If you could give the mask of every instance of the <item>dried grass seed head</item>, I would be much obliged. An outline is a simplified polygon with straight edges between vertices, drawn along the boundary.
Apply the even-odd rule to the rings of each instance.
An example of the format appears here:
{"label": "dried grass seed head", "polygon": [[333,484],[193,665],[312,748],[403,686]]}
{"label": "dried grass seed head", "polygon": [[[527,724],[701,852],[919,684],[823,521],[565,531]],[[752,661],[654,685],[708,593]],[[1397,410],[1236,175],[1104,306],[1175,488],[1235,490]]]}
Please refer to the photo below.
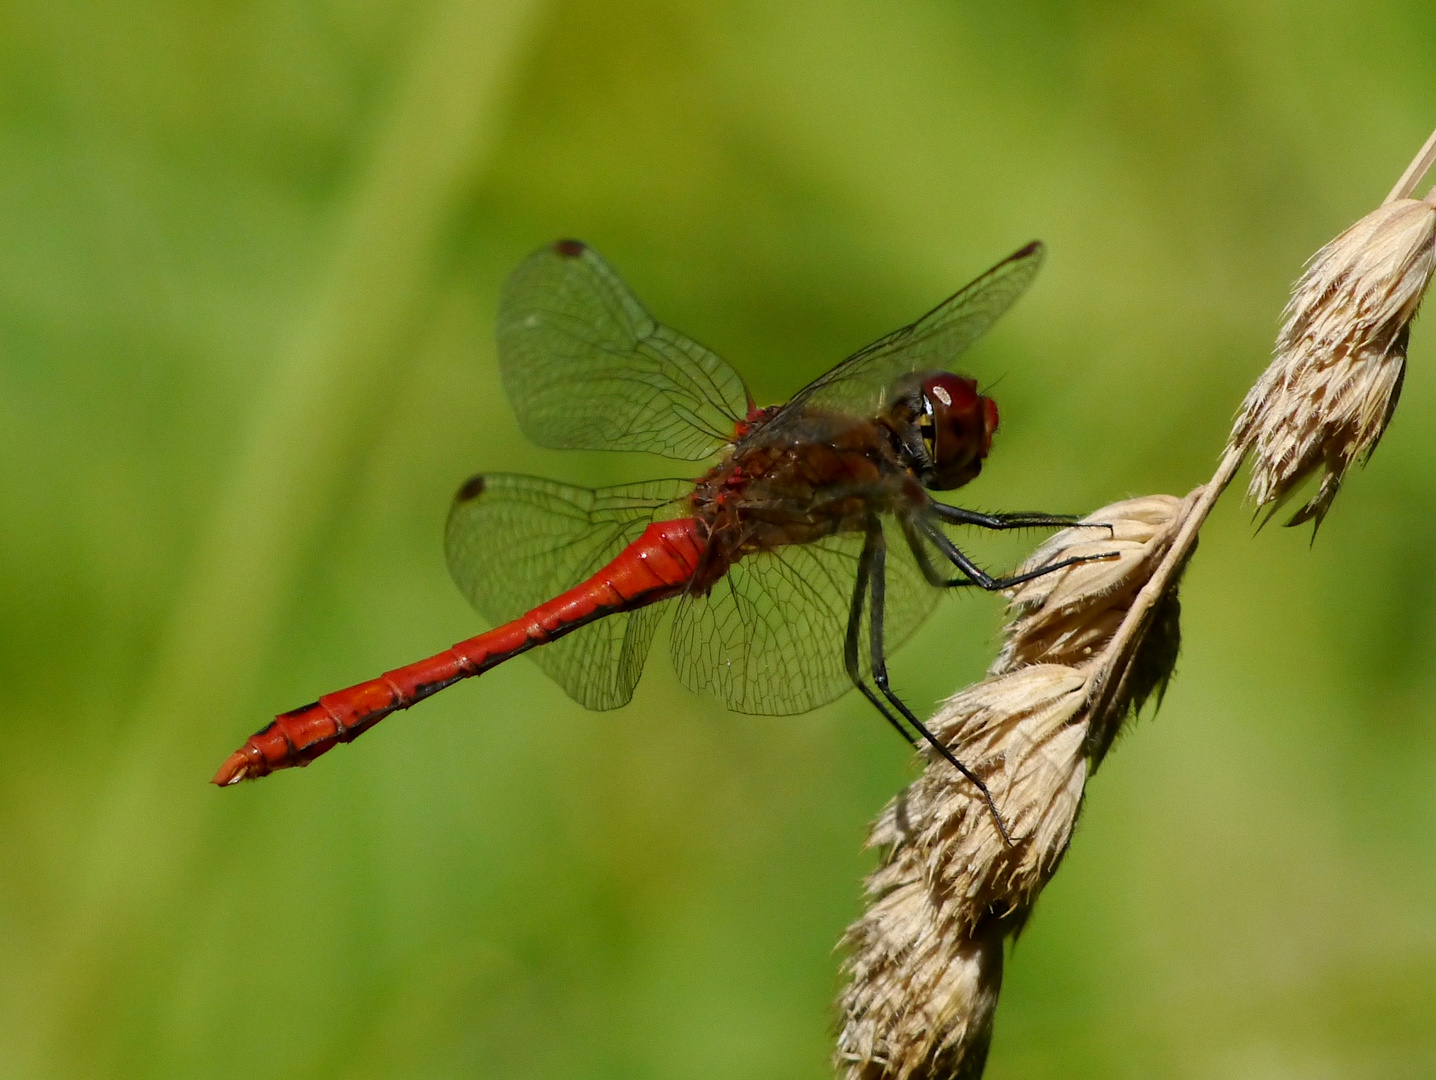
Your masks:
{"label": "dried grass seed head", "polygon": [[885,849],[883,862],[866,883],[874,902],[846,935],[848,985],[839,1002],[845,1019],[837,1059],[849,1080],[979,1077],[986,1055],[1001,977],[1002,941],[1020,925],[1065,852],[1080,807],[1086,775],[1084,705],[1086,680],[1081,673],[1058,665],[1037,665],[986,680],[948,700],[931,723],[935,734],[984,779],[1014,837],[1012,847],[1003,842],[985,806],[964,778],[934,754],[925,773],[883,811],[869,842]]}
{"label": "dried grass seed head", "polygon": [[851,978],[838,1003],[845,1021],[838,1036],[835,1063],[849,1080],[977,1080],[981,1077],[989,1049],[1002,975],[1004,932],[996,923],[977,936],[947,940],[940,934],[926,933],[924,900],[912,890],[883,899],[882,905],[911,908],[910,933],[894,937],[888,924],[901,921],[875,908],[849,930],[845,943],[851,953],[844,969]]}
{"label": "dried grass seed head", "polygon": [[1249,495],[1259,508],[1273,504],[1273,511],[1319,469],[1323,474],[1318,491],[1287,524],[1314,521],[1319,527],[1352,463],[1366,461],[1380,440],[1397,402],[1404,373],[1409,330],[1436,267],[1436,192],[1422,200],[1400,198],[1367,215],[1317,252],[1293,290],[1271,364],[1248,394],[1233,427],[1228,447],[1254,451]]}
{"label": "dried grass seed head", "polygon": [[[1112,637],[1136,596],[1166,552],[1182,519],[1183,500],[1167,495],[1154,495],[1113,503],[1085,517],[1080,524],[1051,536],[1020,568],[1024,573],[1070,557],[1114,553],[1116,558],[1077,564],[1031,580],[1009,591],[1009,620],[1004,647],[990,670],[994,675],[1031,664],[1056,663],[1079,667],[1092,661]],[[1110,533],[1096,525],[1110,525]]]}
{"label": "dried grass seed head", "polygon": [[1065,850],[1080,804],[1086,776],[1084,707],[1087,681],[1082,673],[1060,665],[1037,665],[984,680],[949,699],[929,723],[936,736],[986,784],[1014,842],[1010,847],[1001,837],[983,800],[975,798],[972,785],[934,753],[929,755],[932,766],[886,809],[875,825],[869,843],[889,849],[886,860],[869,881],[869,891],[884,895],[920,880],[944,923],[971,934],[987,920],[1023,910],[1034,901]]}
{"label": "dried grass seed head", "polygon": [[[1014,843],[1005,842],[971,783],[932,752],[924,774],[886,808],[872,830],[870,844],[884,849],[881,864],[866,882],[872,904],[845,937],[847,984],[839,1002],[844,1018],[836,1059],[848,1080],[977,1080],[985,1060],[1001,976],[1002,941],[1020,929],[1042,889],[1055,873],[1071,839],[1093,760],[1094,685],[1114,663],[1102,651],[1166,555],[1200,490],[1187,500],[1157,495],[1110,505],[1051,538],[1023,567],[1029,570],[1074,556],[1116,554],[1114,559],[1078,564],[1027,582],[1012,591],[1008,645],[987,679],[947,700],[930,723],[932,730],[986,785]],[[1176,632],[1161,618],[1155,621],[1159,638]],[[1138,654],[1150,645],[1138,637]],[[1044,662],[1069,657],[1074,663]]]}

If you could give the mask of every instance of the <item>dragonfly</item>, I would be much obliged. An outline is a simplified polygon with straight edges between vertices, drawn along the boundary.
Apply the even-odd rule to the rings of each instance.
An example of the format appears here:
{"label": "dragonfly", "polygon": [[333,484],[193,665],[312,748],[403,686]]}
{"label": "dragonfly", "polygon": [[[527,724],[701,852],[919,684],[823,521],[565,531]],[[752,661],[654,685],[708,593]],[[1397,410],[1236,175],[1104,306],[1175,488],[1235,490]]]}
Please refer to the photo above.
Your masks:
{"label": "dragonfly", "polygon": [[535,443],[556,448],[645,452],[711,465],[699,477],[591,489],[520,475],[482,473],[460,486],[446,525],[447,564],[460,590],[494,628],[436,654],[278,716],[225,761],[213,782],[225,786],[311,761],[362,734],[386,716],[528,651],[573,700],[595,711],[622,707],[633,695],[663,609],[673,608],[670,655],[684,685],[713,694],[738,712],[780,715],[806,713],[854,687],[915,747],[926,741],[974,786],[1006,839],[1008,835],[984,781],[933,734],[892,688],[886,657],[915,632],[948,588],[1000,590],[1089,558],[1068,558],[1022,574],[998,578],[979,568],[950,535],[961,527],[1001,530],[1070,525],[1071,515],[978,512],[940,502],[929,493],[958,489],[978,476],[999,425],[998,406],[969,379],[946,369],[1028,289],[1044,257],[1040,241],[1022,247],[917,321],[870,344],[806,386],[784,404],[758,408],[739,373],[708,348],[655,320],[602,258],[581,241],[563,240],[535,252],[513,272],[502,291],[496,333],[501,376],[521,429]]}

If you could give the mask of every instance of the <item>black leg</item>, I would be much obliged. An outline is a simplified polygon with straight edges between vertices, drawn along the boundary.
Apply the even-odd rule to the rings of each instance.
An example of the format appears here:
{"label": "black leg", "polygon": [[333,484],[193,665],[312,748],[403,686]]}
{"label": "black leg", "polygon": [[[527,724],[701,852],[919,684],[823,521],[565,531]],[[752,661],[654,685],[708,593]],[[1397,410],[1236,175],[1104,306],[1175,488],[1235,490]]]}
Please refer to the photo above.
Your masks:
{"label": "black leg", "polygon": [[925,579],[933,586],[939,588],[949,588],[973,586],[975,582],[969,578],[960,578],[948,579],[933,563],[929,555],[925,542],[909,516],[899,516],[900,524],[909,547]]}
{"label": "black leg", "polygon": [[[931,501],[929,505],[935,514],[944,521],[954,524],[970,525],[996,531],[1049,527],[1069,527],[1077,524],[1079,520],[1076,515],[1055,515],[1036,512],[1015,512],[988,514]],[[1093,523],[1080,527],[1106,529],[1111,535],[1113,526],[1103,523]]]}
{"label": "black leg", "polygon": [[[877,518],[871,518],[862,562],[869,564],[858,576],[871,579],[870,645],[873,680],[889,703],[952,765],[981,793],[1000,835],[1009,847],[1013,846],[1013,841],[985,783],[951,753],[899,698],[891,688],[885,660],[883,633],[885,613],[885,565],[886,543],[881,524]],[[849,641],[855,637],[850,625]]]}
{"label": "black leg", "polygon": [[1028,572],[1004,578],[995,578],[978,568],[936,524],[918,519],[918,526],[944,556],[966,575],[966,579],[956,579],[942,583],[948,587],[973,584],[988,591],[999,591],[1034,579],[1070,566],[1095,561],[1105,561],[1116,557],[1116,552],[1068,558]]}
{"label": "black leg", "polygon": [[[851,681],[899,734],[916,749],[920,744],[918,737],[904,727],[896,717],[892,715],[862,677],[859,658],[861,624],[864,600],[868,590],[871,558],[872,534],[869,530],[859,564],[845,641],[845,667]],[[880,526],[877,534],[881,536]]]}
{"label": "black leg", "polygon": [[970,525],[997,531],[1026,528],[1071,526],[1079,520],[1075,515],[1056,515],[1033,512],[1015,512],[988,514],[949,505],[933,500],[930,504],[932,510],[942,519],[953,524]]}

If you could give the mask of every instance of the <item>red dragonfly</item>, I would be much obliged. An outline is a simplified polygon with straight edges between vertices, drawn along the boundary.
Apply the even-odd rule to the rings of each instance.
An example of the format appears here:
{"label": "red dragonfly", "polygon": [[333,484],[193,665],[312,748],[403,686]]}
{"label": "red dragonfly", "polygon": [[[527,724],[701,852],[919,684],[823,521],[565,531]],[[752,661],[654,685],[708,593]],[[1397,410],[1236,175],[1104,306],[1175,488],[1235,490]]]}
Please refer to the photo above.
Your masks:
{"label": "red dragonfly", "polygon": [[[642,451],[715,464],[697,478],[586,490],[524,475],[475,475],[459,489],[446,526],[447,563],[461,591],[495,628],[432,656],[279,716],[224,762],[213,781],[222,786],[309,762],[392,713],[539,645],[538,663],[573,699],[591,709],[610,710],[631,700],[664,601],[676,601],[670,653],[686,686],[712,692],[736,711],[780,715],[807,712],[854,686],[915,746],[924,738],[974,785],[1007,835],[983,782],[930,733],[890,687],[885,657],[916,630],[946,587],[1005,588],[1036,575],[995,578],[976,566],[947,533],[955,525],[1000,530],[1070,524],[1068,516],[978,513],[934,500],[927,492],[957,489],[978,475],[998,425],[997,405],[970,380],[942,370],[1012,304],[1034,279],[1044,252],[1039,242],[1028,244],[916,322],[867,346],[778,406],[757,408],[739,375],[712,351],[654,320],[604,261],[580,241],[564,240],[537,252],[516,268],[503,290],[497,328],[498,353],[506,390],[525,434],[546,447]],[[1081,560],[1067,559],[1037,571],[1043,574]]]}

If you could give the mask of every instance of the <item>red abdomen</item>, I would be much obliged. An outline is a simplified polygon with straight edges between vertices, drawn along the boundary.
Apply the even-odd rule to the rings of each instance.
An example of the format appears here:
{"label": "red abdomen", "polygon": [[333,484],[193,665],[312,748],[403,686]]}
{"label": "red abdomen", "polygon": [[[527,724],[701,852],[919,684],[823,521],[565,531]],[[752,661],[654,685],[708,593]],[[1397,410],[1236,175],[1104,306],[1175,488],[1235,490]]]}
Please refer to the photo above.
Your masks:
{"label": "red abdomen", "polygon": [[604,616],[644,606],[682,593],[694,576],[707,545],[706,529],[696,518],[684,518],[652,524],[608,565],[583,583],[506,624],[462,642],[437,655],[321,698],[316,702],[279,716],[228,758],[212,781],[222,786],[265,775],[278,769],[305,765],[339,743],[353,740],[388,714],[410,706],[464,678],[475,676],[510,658]]}

